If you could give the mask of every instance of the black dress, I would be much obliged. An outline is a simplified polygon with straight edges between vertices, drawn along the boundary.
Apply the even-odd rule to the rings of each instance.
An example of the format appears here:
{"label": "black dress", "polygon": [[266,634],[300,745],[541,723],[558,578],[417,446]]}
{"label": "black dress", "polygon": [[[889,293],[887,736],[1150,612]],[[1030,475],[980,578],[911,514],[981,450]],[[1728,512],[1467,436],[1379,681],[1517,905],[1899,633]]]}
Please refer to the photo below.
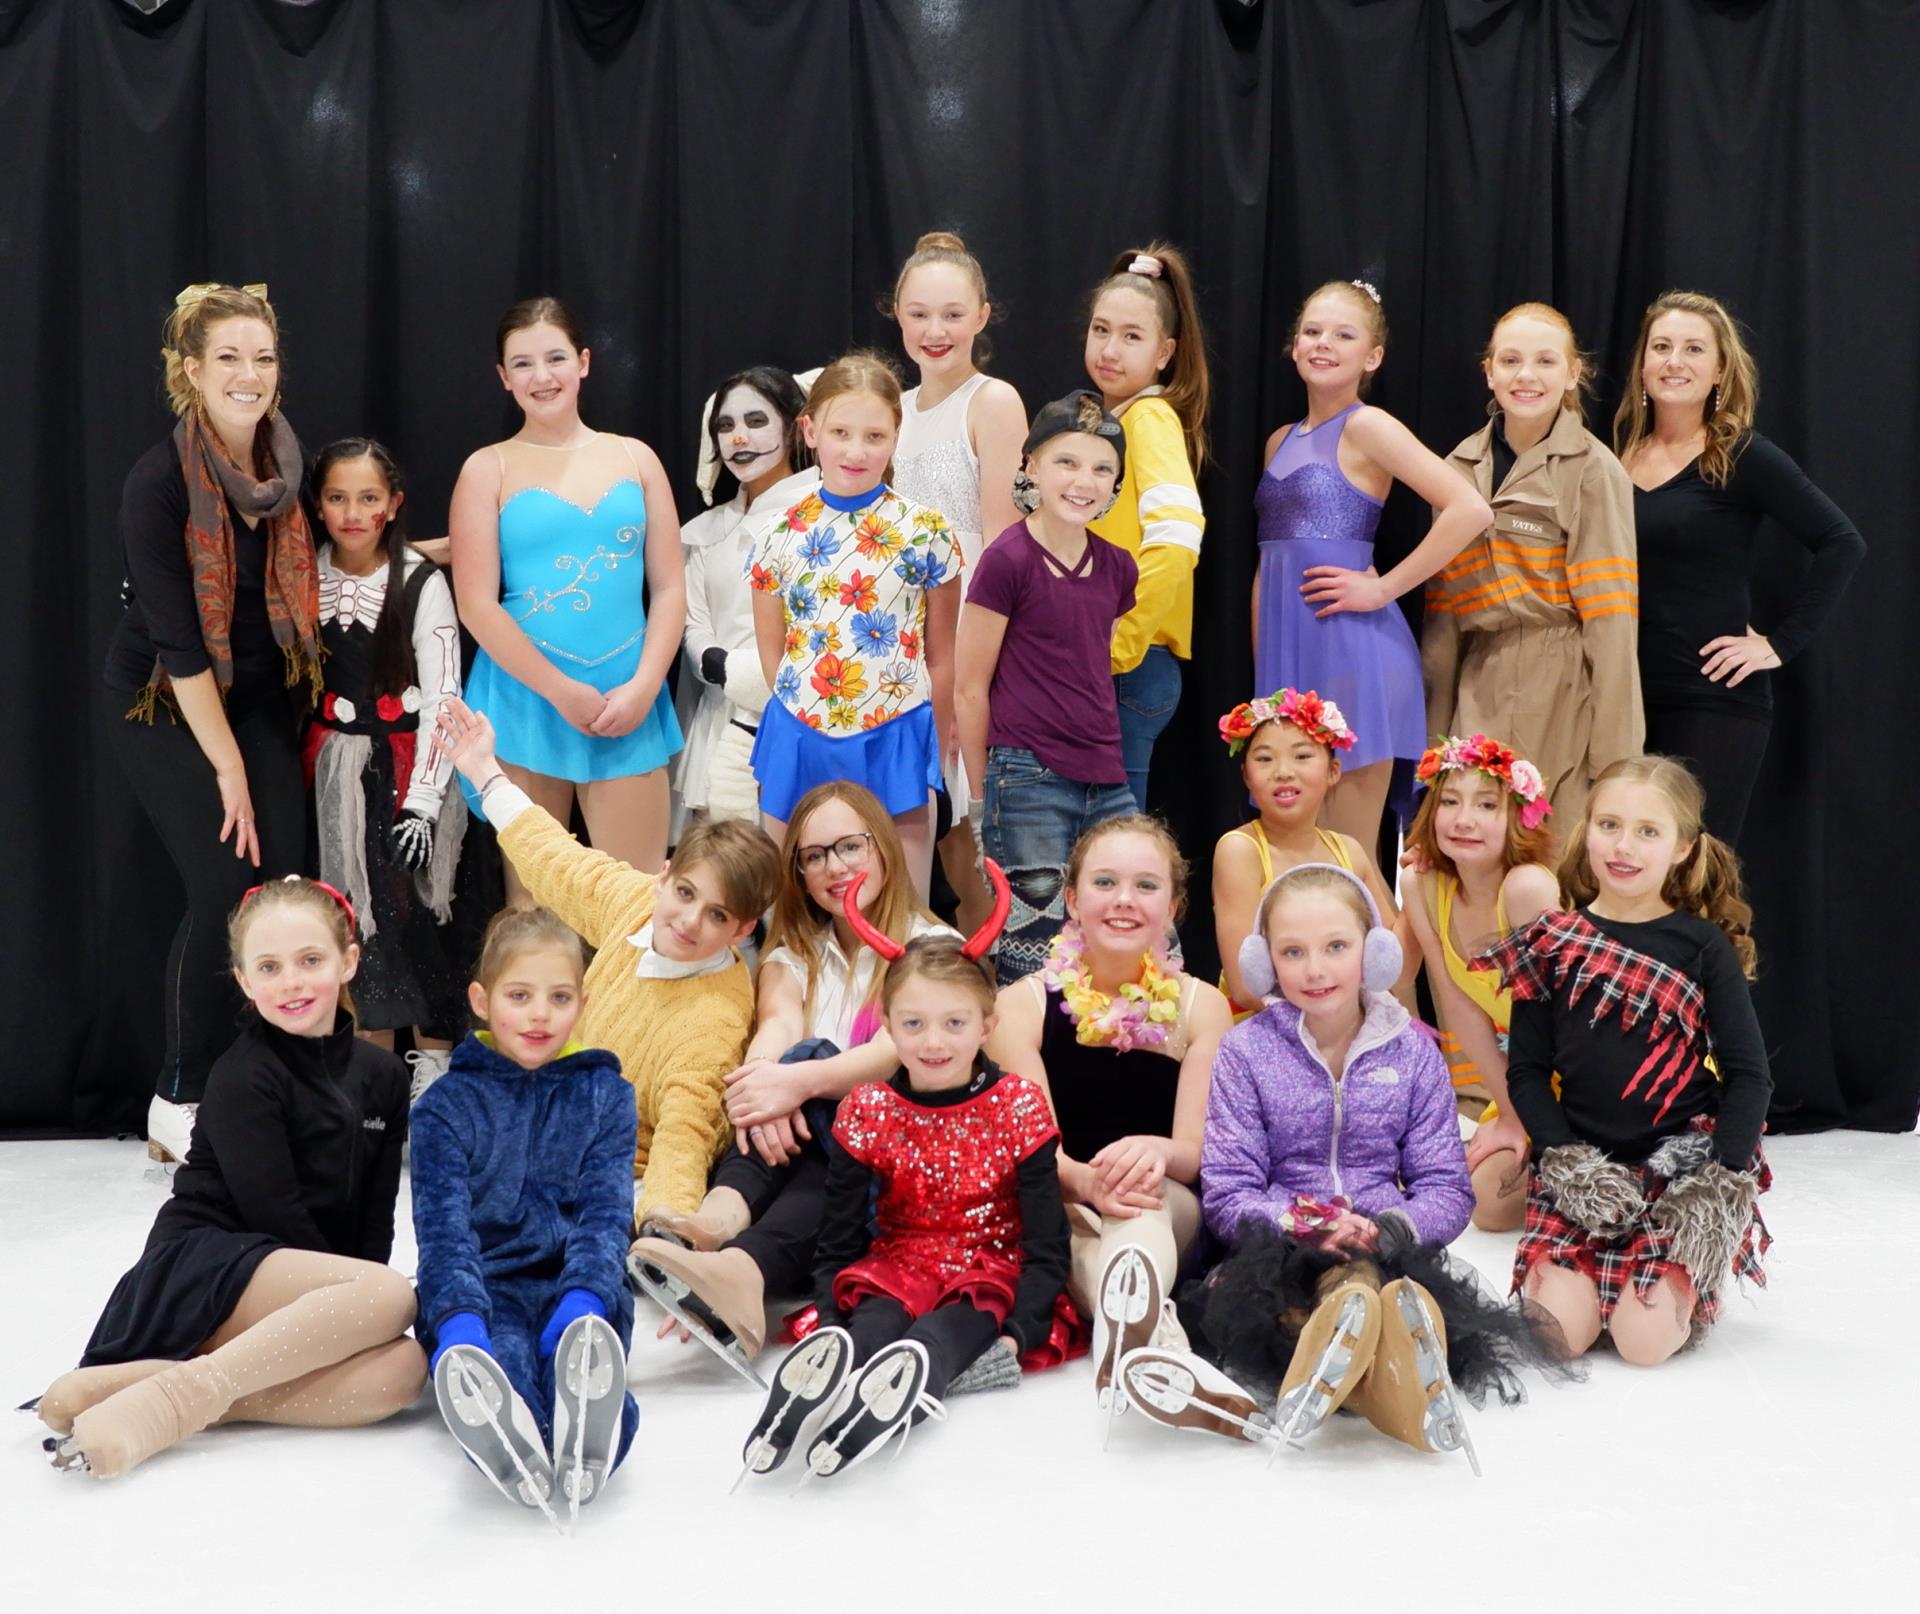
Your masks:
{"label": "black dress", "polygon": [[[432,711],[425,698],[459,694],[457,645],[442,665],[416,666],[414,685],[403,695],[380,695],[374,626],[385,610],[403,610],[402,630],[410,639],[422,596],[429,586],[446,592],[438,568],[421,558],[407,575],[402,599],[385,600],[385,569],[365,578],[350,578],[331,567],[323,547],[321,594],[325,692],[308,730],[303,756],[308,785],[315,789],[316,867],[361,907],[362,962],[351,986],[356,1013],[363,1029],[384,1031],[411,1026],[451,1042],[465,1033],[464,974],[448,928],[434,913],[430,870],[417,874],[397,861],[391,833],[402,807],[417,806],[434,820],[437,861],[457,859],[468,819],[463,800],[444,762],[428,770],[421,713]],[[332,764],[365,752],[356,777],[334,777]],[[339,737],[361,741],[324,756]]]}
{"label": "black dress", "polygon": [[118,1282],[81,1359],[81,1367],[145,1359],[186,1359],[229,1317],[263,1259],[286,1246],[384,1263],[391,1253],[396,1202],[408,1116],[408,1077],[399,1058],[358,1038],[344,1009],[326,1037],[292,1037],[256,1017],[212,1068],[189,1150],[139,1260]]}

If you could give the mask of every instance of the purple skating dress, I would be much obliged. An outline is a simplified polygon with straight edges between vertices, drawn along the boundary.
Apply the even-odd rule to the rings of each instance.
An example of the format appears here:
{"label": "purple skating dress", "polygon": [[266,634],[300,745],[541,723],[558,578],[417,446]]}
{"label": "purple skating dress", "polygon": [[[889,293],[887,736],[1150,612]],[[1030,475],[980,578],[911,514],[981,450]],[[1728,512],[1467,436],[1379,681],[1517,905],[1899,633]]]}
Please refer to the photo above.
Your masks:
{"label": "purple skating dress", "polygon": [[[1345,612],[1320,620],[1299,591],[1307,568],[1327,564],[1363,571],[1373,564],[1373,539],[1383,505],[1354,486],[1338,467],[1337,444],[1357,403],[1316,427],[1297,424],[1274,454],[1254,494],[1260,550],[1260,615],[1255,652],[1255,690],[1265,696],[1282,687],[1314,690],[1340,707],[1357,741],[1340,759],[1347,770],[1390,759],[1416,763],[1425,746],[1425,701],[1419,652],[1406,618],[1395,602],[1369,613]],[[1396,768],[1392,801],[1403,820],[1411,783],[1411,768]]]}

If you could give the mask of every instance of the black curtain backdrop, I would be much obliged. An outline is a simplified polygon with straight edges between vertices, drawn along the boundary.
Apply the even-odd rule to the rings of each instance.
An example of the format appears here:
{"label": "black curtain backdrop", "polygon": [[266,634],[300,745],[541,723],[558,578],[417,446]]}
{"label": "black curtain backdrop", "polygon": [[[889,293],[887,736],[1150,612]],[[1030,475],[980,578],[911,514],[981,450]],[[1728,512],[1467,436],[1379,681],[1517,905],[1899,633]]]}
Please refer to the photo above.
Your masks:
{"label": "black curtain backdrop", "polygon": [[[1911,1127],[1920,1091],[1908,1020],[1916,991],[1902,930],[1920,892],[1910,871],[1915,567],[1906,546],[1919,505],[1920,157],[1909,64],[1920,57],[1920,9],[1888,0],[659,0],[174,1],[149,19],[116,0],[0,0],[0,307],[8,312],[0,496],[15,602],[0,648],[3,724],[0,1127],[106,1127],[139,1112],[158,1058],[161,962],[182,897],[94,726],[94,692],[121,573],[115,509],[128,465],[167,429],[156,358],[162,316],[190,280],[268,281],[284,324],[288,413],[310,446],[353,430],[385,438],[411,474],[414,532],[437,532],[463,456],[512,427],[490,367],[492,325],[510,299],[550,291],[572,302],[592,332],[588,419],[655,443],[692,507],[697,405],[721,374],[755,360],[802,368],[856,342],[898,349],[875,304],[919,231],[956,227],[986,264],[1001,313],[995,366],[1034,405],[1081,383],[1083,299],[1113,252],[1164,234],[1195,259],[1217,382],[1196,654],[1181,714],[1158,749],[1154,792],[1207,881],[1210,844],[1243,810],[1213,719],[1250,690],[1246,620],[1259,444],[1304,402],[1285,349],[1294,304],[1322,276],[1362,276],[1381,286],[1394,334],[1376,397],[1441,453],[1484,420],[1477,352],[1502,308],[1535,297],[1564,308],[1603,370],[1593,425],[1604,437],[1641,307],[1672,284],[1724,297],[1753,329],[1764,386],[1761,422],[1858,521],[1872,554],[1827,634],[1777,682],[1778,717],[1746,842],[1766,968],[1758,992],[1779,1085],[1776,1126]],[[1799,573],[1795,547],[1773,534],[1758,611],[1761,625]],[[1397,496],[1382,534],[1386,558],[1406,552],[1425,517]],[[1204,901],[1187,938],[1196,966],[1214,953]]]}

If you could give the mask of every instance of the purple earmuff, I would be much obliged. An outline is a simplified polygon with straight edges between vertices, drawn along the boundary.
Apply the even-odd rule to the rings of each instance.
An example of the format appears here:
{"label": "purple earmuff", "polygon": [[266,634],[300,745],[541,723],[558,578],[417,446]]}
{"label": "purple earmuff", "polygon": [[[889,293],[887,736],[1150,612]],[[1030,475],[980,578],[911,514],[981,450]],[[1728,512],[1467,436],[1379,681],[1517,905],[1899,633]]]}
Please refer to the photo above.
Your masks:
{"label": "purple earmuff", "polygon": [[[1404,952],[1398,937],[1382,925],[1378,906],[1364,882],[1351,871],[1330,863],[1301,864],[1275,878],[1263,892],[1256,910],[1263,913],[1272,890],[1292,875],[1310,869],[1329,869],[1352,882],[1364,897],[1372,922],[1363,942],[1362,986],[1369,991],[1389,991],[1399,979],[1404,965]],[[1278,990],[1268,939],[1259,927],[1242,942],[1237,959],[1241,980],[1247,991],[1267,1000]]]}

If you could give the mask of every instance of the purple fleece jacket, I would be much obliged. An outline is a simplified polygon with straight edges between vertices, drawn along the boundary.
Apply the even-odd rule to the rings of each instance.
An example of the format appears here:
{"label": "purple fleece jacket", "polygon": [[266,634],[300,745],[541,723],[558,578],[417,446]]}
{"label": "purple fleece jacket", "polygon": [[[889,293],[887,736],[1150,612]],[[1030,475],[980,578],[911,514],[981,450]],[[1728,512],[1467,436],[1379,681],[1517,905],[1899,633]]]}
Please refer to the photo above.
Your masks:
{"label": "purple fleece jacket", "polygon": [[1368,994],[1367,1012],[1339,1083],[1333,1080],[1293,1004],[1278,1001],[1225,1035],[1213,1065],[1202,1156],[1202,1199],[1206,1226],[1230,1243],[1247,1217],[1264,1217],[1290,1232],[1285,1216],[1298,1192],[1323,1200],[1344,1194],[1357,1212],[1373,1219],[1393,1210],[1407,1217],[1423,1246],[1444,1247],[1467,1226],[1474,1203],[1448,1070],[1438,1049],[1399,1003],[1386,994]]}

